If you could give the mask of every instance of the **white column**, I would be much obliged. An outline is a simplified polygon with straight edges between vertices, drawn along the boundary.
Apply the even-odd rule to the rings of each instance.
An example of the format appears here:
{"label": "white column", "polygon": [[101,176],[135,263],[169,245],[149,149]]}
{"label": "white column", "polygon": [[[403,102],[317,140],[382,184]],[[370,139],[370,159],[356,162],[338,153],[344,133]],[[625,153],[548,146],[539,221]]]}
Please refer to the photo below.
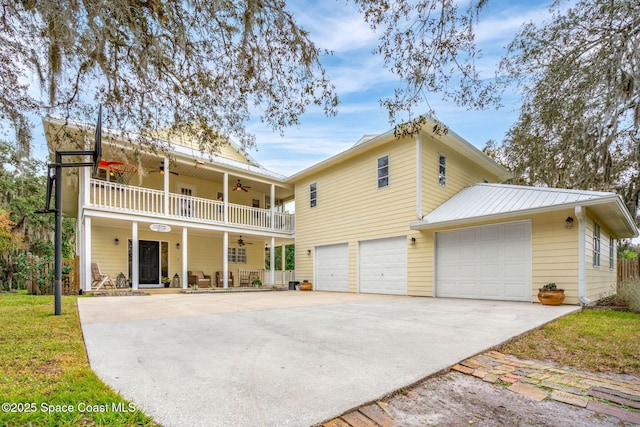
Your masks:
{"label": "white column", "polygon": [[[271,228],[275,230],[275,214],[276,210],[275,203],[275,185],[271,183],[270,190],[270,195],[271,215]],[[273,238],[272,241],[273,243]]]}
{"label": "white column", "polygon": [[138,224],[135,220],[132,224],[132,255],[132,269],[131,273],[132,287],[133,290],[137,290],[139,286],[139,251],[138,228]]}
{"label": "white column", "polygon": [[183,227],[182,232],[182,241],[181,245],[182,249],[182,289],[186,289],[188,285],[188,276],[187,272],[188,272],[187,246],[188,242],[187,235],[188,235],[187,231],[188,231],[187,227]]}
{"label": "white column", "polygon": [[280,284],[284,284],[286,283],[285,278],[286,256],[286,245],[283,244],[281,247],[281,255],[282,253],[281,262],[281,270],[282,274],[281,277],[282,283]]}
{"label": "white column", "polygon": [[84,281],[86,291],[90,291],[93,278],[91,272],[92,253],[91,240],[91,217],[87,216],[84,219],[83,235],[84,259],[82,264],[84,272],[82,281]]}
{"label": "white column", "polygon": [[270,250],[270,284],[273,285],[275,284],[275,237],[271,237]]}
{"label": "white column", "polygon": [[169,169],[169,159],[166,157],[164,157],[164,202],[163,211],[166,216],[169,212],[169,174],[170,176]]}
{"label": "white column", "polygon": [[[224,215],[224,223],[228,223],[228,186],[229,188],[228,181],[228,173],[225,172],[223,178],[223,193]],[[226,251],[225,253],[225,260],[226,258]]]}
{"label": "white column", "polygon": [[[223,237],[223,254],[222,252],[223,260],[223,286],[225,289],[228,288],[228,267],[229,269],[228,262],[228,237],[229,233],[225,230]],[[237,276],[235,280],[240,280]],[[226,173],[225,176],[226,178]],[[226,185],[225,188],[226,190]]]}

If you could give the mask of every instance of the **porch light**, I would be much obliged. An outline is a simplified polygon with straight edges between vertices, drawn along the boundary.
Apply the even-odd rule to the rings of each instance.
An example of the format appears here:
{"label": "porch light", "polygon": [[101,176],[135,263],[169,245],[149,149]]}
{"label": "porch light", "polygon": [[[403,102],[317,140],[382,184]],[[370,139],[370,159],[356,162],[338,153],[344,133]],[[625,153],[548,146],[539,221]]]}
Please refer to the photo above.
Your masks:
{"label": "porch light", "polygon": [[176,243],[176,248],[179,249],[180,247],[180,243]]}
{"label": "porch light", "polygon": [[310,256],[311,255],[311,251],[309,248],[307,251],[307,255]]}
{"label": "porch light", "polygon": [[114,243],[116,246],[119,245],[119,240],[120,239],[116,238],[114,239]]}
{"label": "porch light", "polygon": [[416,242],[416,238],[415,237],[411,237],[410,241],[410,245],[413,246],[415,246]]}
{"label": "porch light", "polygon": [[574,219],[570,216],[565,220],[565,228],[567,229],[571,229],[573,226]]}

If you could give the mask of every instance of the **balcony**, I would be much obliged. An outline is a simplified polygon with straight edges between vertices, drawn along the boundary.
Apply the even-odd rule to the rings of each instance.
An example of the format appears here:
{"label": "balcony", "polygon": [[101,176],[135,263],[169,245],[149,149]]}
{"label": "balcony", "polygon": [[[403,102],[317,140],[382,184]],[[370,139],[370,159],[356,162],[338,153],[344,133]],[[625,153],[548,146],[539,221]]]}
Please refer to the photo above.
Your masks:
{"label": "balcony", "polygon": [[228,203],[228,214],[225,222],[225,207],[224,202],[172,193],[168,193],[168,200],[164,191],[156,190],[93,179],[90,179],[89,207],[100,208],[117,212],[143,214],[151,217],[179,219],[206,224],[215,224],[233,226],[240,226],[248,229],[279,232],[293,234],[295,230],[295,214],[274,212],[270,210]]}

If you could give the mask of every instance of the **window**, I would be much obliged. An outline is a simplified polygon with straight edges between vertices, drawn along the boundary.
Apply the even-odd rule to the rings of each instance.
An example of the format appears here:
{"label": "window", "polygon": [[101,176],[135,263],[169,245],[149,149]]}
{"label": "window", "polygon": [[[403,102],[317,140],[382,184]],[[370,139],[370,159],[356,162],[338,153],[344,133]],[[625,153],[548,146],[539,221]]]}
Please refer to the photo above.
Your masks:
{"label": "window", "polygon": [[257,208],[261,207],[260,206],[260,200],[258,199],[252,199],[252,207]]}
{"label": "window", "polygon": [[609,265],[611,271],[615,268],[614,262],[615,264],[615,240],[611,236],[609,239]]}
{"label": "window", "polygon": [[446,187],[446,158],[443,154],[439,154],[439,161],[438,178],[438,182],[441,187]]}
{"label": "window", "polygon": [[377,188],[383,188],[389,186],[389,155],[382,157],[377,160]]}
{"label": "window", "polygon": [[228,262],[233,263],[237,263],[246,264],[247,262],[246,249],[244,248],[230,248],[232,247],[228,248]]}
{"label": "window", "polygon": [[600,233],[600,225],[594,222],[593,246],[593,267],[600,267],[600,252],[601,248]]}
{"label": "window", "polygon": [[310,192],[310,207],[312,207],[312,208],[317,206],[317,183],[312,183],[309,188]]}

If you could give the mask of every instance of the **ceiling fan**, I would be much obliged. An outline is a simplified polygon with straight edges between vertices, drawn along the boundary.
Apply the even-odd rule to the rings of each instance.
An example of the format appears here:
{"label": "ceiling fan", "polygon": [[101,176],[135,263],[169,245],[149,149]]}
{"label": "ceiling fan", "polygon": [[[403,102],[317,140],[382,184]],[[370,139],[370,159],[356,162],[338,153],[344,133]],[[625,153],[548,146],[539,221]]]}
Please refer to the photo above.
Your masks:
{"label": "ceiling fan", "polygon": [[241,191],[248,192],[248,189],[252,187],[248,186],[243,186],[240,179],[238,179],[238,181],[235,187],[232,191]]}
{"label": "ceiling fan", "polygon": [[242,238],[242,236],[239,236],[239,240],[238,238],[237,242],[239,246],[243,246],[249,244],[249,245],[253,245],[253,243],[249,242],[245,242]]}
{"label": "ceiling fan", "polygon": [[[158,172],[162,175],[164,175],[165,171],[164,163],[160,163],[159,167],[157,170],[153,170],[149,172],[152,173]],[[169,173],[176,175],[176,176],[180,174],[169,169]]]}

